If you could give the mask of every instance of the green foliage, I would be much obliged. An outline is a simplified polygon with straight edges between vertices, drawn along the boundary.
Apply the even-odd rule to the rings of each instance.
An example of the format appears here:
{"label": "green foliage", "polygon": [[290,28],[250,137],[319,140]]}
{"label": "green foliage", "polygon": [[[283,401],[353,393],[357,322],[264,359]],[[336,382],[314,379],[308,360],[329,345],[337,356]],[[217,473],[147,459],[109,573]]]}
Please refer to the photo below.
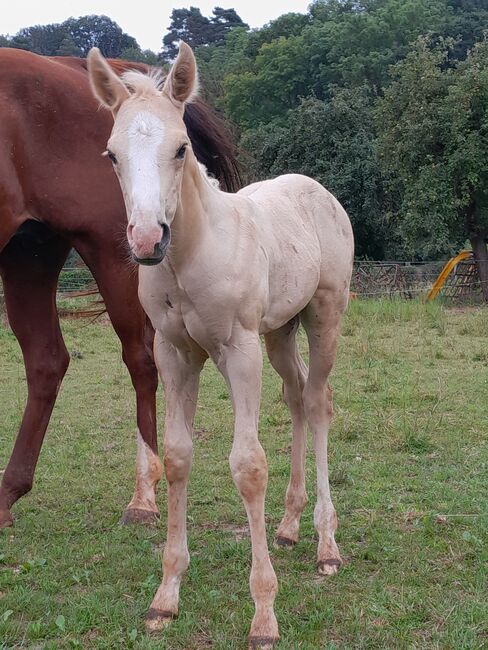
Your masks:
{"label": "green foliage", "polygon": [[147,64],[148,65],[155,66],[159,65],[160,61],[157,55],[151,50],[142,50],[138,47],[130,47],[122,50],[119,58],[129,61],[133,61]]}
{"label": "green foliage", "polygon": [[63,40],[60,45],[57,51],[57,55],[62,56],[73,56],[78,57],[82,56],[82,52],[81,48],[77,46],[73,39],[71,35],[67,35]]}
{"label": "green foliage", "polygon": [[[59,24],[40,25],[24,28],[11,38],[1,37],[0,46],[8,46],[31,51],[42,55],[53,56],[57,55],[68,56],[86,56],[91,47],[97,46],[106,57],[116,58],[120,57],[123,51],[135,52],[140,52],[140,48],[134,38],[124,32],[116,23],[106,16],[91,15],[77,18],[71,18]],[[138,59],[133,58],[130,60],[139,60],[150,59],[156,55],[141,53]]]}
{"label": "green foliage", "polygon": [[67,31],[61,24],[52,24],[43,26],[38,25],[22,29],[10,40],[10,46],[15,48],[28,50],[43,55],[56,55],[67,35]]}
{"label": "green foliage", "polygon": [[307,93],[308,62],[304,54],[304,36],[282,37],[262,45],[256,58],[252,70],[241,74],[229,74],[224,81],[225,100],[227,111],[241,128],[249,128],[256,122],[267,122],[298,104],[299,97]]}
{"label": "green foliage", "polygon": [[168,33],[163,37],[164,53],[167,58],[174,59],[178,52],[178,41],[183,40],[194,49],[204,46],[213,44],[218,46],[224,45],[226,34],[236,26],[248,28],[234,10],[217,7],[213,9],[213,16],[209,18],[203,16],[199,8],[191,6],[190,8],[173,9],[171,16],[171,23],[168,29]]}
{"label": "green foliage", "polygon": [[[308,54],[311,64],[311,87],[319,97],[326,93],[329,84],[354,85],[366,83],[376,90],[380,90],[389,80],[389,65],[404,57],[411,42],[421,33],[441,30],[445,20],[446,8],[444,0],[382,0],[363,3],[319,2],[312,6],[312,14],[318,18],[305,31],[306,39],[310,46]],[[324,4],[326,11],[319,11]]]}
{"label": "green foliage", "polygon": [[446,3],[451,10],[448,15],[445,34],[456,39],[456,43],[453,49],[453,58],[458,59],[464,59],[469,51],[472,49],[476,42],[482,40],[484,31],[488,28],[488,6],[485,0],[446,0]]}
{"label": "green foliage", "polygon": [[467,237],[487,237],[488,230],[488,41],[479,42],[464,62],[448,64],[454,45],[453,41],[443,41],[432,47],[427,37],[418,40],[413,50],[395,69],[395,78],[378,107],[378,122],[381,126],[379,149],[383,166],[389,177],[389,184],[392,200],[392,213],[406,252],[429,256],[443,254],[459,247]]}
{"label": "green foliage", "polygon": [[98,46],[104,56],[114,58],[120,57],[122,51],[127,48],[138,47],[136,40],[124,32],[116,23],[106,16],[91,15],[78,18],[71,18],[64,22],[62,26],[80,49],[83,56],[87,55],[92,46]]}

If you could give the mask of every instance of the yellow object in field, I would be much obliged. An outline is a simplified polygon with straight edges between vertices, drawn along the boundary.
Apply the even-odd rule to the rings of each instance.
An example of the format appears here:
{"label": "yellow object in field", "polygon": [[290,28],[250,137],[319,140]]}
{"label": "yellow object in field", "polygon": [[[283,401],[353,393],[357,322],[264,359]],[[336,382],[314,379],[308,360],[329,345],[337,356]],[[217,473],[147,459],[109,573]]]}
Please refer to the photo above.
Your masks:
{"label": "yellow object in field", "polygon": [[472,256],[472,251],[467,250],[463,250],[456,256],[452,258],[446,263],[441,272],[434,283],[432,288],[429,293],[427,297],[428,300],[433,300],[437,296],[439,292],[442,288],[446,281],[449,275],[458,263]]}

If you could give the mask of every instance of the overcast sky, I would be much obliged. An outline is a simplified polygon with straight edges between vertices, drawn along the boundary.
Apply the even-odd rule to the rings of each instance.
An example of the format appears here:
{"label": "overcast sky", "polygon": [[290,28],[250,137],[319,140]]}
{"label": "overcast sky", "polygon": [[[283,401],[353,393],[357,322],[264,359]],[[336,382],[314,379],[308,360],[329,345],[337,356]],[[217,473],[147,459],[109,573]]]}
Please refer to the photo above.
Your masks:
{"label": "overcast sky", "polygon": [[40,24],[59,23],[72,16],[76,17],[93,14],[109,16],[113,20],[128,34],[135,37],[142,49],[151,49],[157,52],[161,49],[162,39],[169,25],[172,9],[193,6],[199,7],[203,15],[210,16],[214,7],[234,8],[242,19],[252,27],[259,27],[284,13],[293,12],[305,13],[311,0],[225,0],[221,1],[193,0],[143,0],[139,2],[132,0],[15,0],[4,4],[0,21],[0,33],[13,35],[22,28]]}

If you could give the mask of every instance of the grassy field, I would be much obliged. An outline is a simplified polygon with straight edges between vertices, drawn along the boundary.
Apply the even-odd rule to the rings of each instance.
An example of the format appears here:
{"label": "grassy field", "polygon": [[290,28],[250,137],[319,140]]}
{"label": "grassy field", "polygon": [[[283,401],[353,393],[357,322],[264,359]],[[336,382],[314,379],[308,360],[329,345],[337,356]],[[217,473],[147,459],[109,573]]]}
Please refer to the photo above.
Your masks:
{"label": "grassy field", "polygon": [[[339,519],[337,539],[346,564],[336,578],[319,578],[314,568],[316,544],[313,527],[314,477],[312,454],[306,463],[310,502],[304,513],[300,543],[292,550],[271,548],[272,558],[279,582],[276,610],[282,638],[278,649],[421,648],[463,649],[488,648],[488,310],[449,311],[415,302],[353,301],[346,319],[338,359],[332,380],[336,413],[330,436],[330,460],[333,497]],[[114,333],[108,325],[65,320],[63,327],[70,352],[75,354],[63,386],[41,456],[34,490],[14,507],[15,527],[0,533],[0,648],[62,649],[67,648],[193,649],[210,647],[222,650],[245,648],[253,607],[248,588],[250,547],[245,514],[231,478],[227,460],[232,438],[232,410],[225,385],[210,363],[205,369],[197,412],[193,470],[189,490],[189,542],[192,561],[182,587],[180,618],[158,638],[147,637],[143,619],[161,575],[160,555],[165,536],[165,487],[158,490],[162,521],[156,528],[121,527],[117,522],[132,493],[135,449],[134,398]],[[281,518],[289,468],[290,419],[281,398],[281,381],[265,366],[260,435],[268,456],[270,477],[267,500],[269,542]],[[0,328],[0,468],[5,466],[23,408],[26,387],[20,353],[12,333]]]}

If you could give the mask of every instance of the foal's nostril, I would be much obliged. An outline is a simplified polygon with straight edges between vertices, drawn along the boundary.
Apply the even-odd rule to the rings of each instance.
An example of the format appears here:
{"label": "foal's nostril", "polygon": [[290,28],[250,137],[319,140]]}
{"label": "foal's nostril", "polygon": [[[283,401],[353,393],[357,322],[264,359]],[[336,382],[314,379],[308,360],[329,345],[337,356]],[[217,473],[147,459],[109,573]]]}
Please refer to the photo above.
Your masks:
{"label": "foal's nostril", "polygon": [[162,248],[165,249],[169,244],[171,236],[171,233],[169,225],[167,223],[163,223],[162,225],[163,235],[162,233],[161,244]]}
{"label": "foal's nostril", "polygon": [[166,252],[171,240],[171,231],[169,225],[166,223],[162,223],[162,235],[160,243],[157,245],[163,258]]}

